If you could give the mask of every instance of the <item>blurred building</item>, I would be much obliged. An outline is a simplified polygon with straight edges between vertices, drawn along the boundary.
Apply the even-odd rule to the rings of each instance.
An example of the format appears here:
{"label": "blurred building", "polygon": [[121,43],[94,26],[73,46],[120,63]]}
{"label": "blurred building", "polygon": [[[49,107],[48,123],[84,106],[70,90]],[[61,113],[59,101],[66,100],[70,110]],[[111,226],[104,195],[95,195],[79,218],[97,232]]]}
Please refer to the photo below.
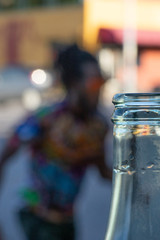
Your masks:
{"label": "blurred building", "polygon": [[72,42],[77,42],[81,41],[82,35],[82,6],[78,0],[7,0],[0,0],[0,67],[10,64],[20,64],[29,67],[49,67],[52,63],[54,51],[53,50],[54,46],[63,45]]}
{"label": "blurred building", "polygon": [[128,46],[130,49],[130,53],[131,57],[128,55],[128,67],[131,62],[135,56],[137,80],[137,90],[142,92],[153,91],[156,86],[160,86],[160,13],[159,15],[160,7],[160,1],[156,0],[86,0],[84,7],[84,17],[83,40],[85,46],[92,51],[98,51],[99,53],[100,61],[103,66],[105,71],[109,73],[114,80],[119,79],[122,84],[123,78],[123,56],[124,52],[123,51],[125,38],[128,37],[128,45],[133,45],[137,43],[137,46]]}
{"label": "blurred building", "polygon": [[[127,10],[125,5],[127,0],[36,0],[0,0],[0,68],[9,64],[19,64],[28,67],[37,67],[48,68],[53,64],[56,52],[56,50],[70,43],[76,42],[77,43],[93,53],[98,55],[101,66],[105,73],[113,79],[123,85],[123,49],[125,21],[131,22],[133,18],[135,29],[128,29],[128,36],[133,36],[133,31],[138,44],[134,50],[137,52],[132,54],[136,56],[137,87],[139,91],[151,91],[160,85],[160,4],[159,0],[128,0],[130,3],[135,1],[135,12],[131,14],[126,15]],[[124,19],[128,15],[128,20]]]}

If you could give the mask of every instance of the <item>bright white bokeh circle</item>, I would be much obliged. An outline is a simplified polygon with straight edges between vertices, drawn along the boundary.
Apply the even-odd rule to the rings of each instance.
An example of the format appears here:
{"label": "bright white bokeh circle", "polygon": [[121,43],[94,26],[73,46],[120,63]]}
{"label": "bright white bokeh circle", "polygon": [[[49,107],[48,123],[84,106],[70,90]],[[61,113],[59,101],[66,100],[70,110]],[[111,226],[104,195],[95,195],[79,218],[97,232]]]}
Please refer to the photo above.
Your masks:
{"label": "bright white bokeh circle", "polygon": [[47,75],[45,71],[41,69],[37,69],[33,71],[31,75],[31,79],[34,84],[41,85],[45,83],[47,78]]}

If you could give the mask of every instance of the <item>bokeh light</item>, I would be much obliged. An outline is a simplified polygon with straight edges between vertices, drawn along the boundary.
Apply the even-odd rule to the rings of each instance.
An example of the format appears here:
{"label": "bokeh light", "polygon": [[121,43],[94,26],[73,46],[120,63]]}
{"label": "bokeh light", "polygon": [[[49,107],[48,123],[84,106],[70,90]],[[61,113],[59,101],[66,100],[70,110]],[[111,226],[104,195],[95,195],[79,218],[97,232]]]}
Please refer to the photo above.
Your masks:
{"label": "bokeh light", "polygon": [[46,82],[47,76],[46,72],[44,70],[40,69],[37,69],[33,71],[31,75],[31,80],[34,84],[38,85],[42,85]]}

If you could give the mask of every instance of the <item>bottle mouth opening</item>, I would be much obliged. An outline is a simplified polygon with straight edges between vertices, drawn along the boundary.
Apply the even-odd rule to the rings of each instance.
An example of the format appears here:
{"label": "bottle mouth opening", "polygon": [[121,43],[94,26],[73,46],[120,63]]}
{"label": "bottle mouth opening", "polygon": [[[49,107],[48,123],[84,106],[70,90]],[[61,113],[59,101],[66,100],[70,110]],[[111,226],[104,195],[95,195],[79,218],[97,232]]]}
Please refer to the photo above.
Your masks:
{"label": "bottle mouth opening", "polygon": [[135,105],[139,106],[148,105],[148,106],[153,105],[160,105],[160,93],[119,93],[114,96],[112,101],[114,105],[125,104],[129,106],[130,105]]}

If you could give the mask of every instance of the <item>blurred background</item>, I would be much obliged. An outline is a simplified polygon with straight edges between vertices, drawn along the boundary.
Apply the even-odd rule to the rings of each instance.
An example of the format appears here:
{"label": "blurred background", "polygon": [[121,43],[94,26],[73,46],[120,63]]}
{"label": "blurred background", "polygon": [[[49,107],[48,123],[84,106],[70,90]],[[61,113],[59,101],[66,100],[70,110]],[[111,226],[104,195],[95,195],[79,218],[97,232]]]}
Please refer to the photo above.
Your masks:
{"label": "blurred background", "polygon": [[[16,123],[30,111],[34,110],[44,103],[63,98],[64,94],[63,89],[55,77],[53,70],[54,62],[59,51],[69,44],[76,43],[81,47],[89,51],[97,57],[99,61],[101,69],[107,81],[102,90],[101,97],[101,103],[105,112],[107,117],[110,118],[113,108],[111,100],[114,94],[118,92],[148,92],[159,91],[160,85],[160,1],[156,0],[44,0],[0,0],[0,151],[3,147],[6,140]],[[111,190],[111,184],[101,179],[95,169],[90,169],[87,174],[85,179],[85,183],[77,202],[76,206],[78,229],[78,240],[99,240],[103,239],[107,224],[109,209]],[[14,214],[19,203],[16,194],[18,190],[27,180],[27,155],[22,151],[18,155],[13,163],[9,164],[6,170],[5,183],[1,188],[0,193],[0,222],[3,227],[4,240],[23,240],[24,236],[17,222]],[[110,164],[112,167],[112,137],[110,136],[106,141],[106,150],[110,160]]]}

